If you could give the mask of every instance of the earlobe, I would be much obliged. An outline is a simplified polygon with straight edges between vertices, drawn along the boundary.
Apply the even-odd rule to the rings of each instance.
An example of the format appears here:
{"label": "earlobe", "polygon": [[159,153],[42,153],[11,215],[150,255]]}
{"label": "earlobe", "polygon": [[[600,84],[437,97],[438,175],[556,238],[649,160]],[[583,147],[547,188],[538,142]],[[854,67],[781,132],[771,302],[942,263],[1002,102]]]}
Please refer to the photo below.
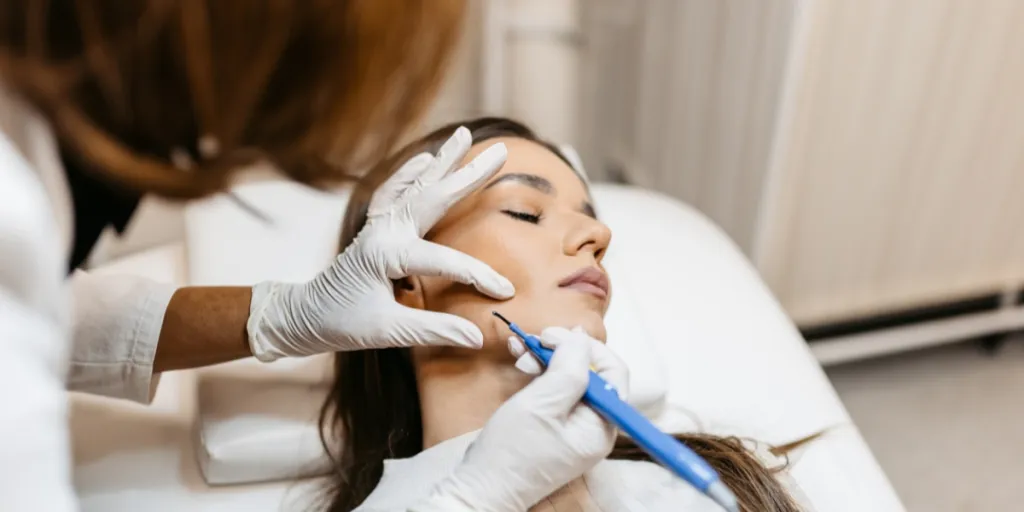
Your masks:
{"label": "earlobe", "polygon": [[417,309],[425,309],[424,290],[421,280],[415,276],[405,277],[394,281],[394,292],[396,301],[405,306]]}

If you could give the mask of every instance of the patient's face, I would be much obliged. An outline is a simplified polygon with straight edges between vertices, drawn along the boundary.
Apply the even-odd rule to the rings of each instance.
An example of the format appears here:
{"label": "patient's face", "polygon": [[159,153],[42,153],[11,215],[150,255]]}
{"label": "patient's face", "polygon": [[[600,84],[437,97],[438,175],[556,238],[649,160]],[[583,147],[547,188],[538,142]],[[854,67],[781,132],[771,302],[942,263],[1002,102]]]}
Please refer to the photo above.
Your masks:
{"label": "patient's face", "polygon": [[[496,138],[474,145],[464,164],[492,144],[504,141],[508,150],[507,163],[484,187],[454,206],[426,237],[431,241],[451,247],[483,261],[510,280],[516,288],[516,297],[506,301],[491,300],[470,287],[439,278],[421,277],[414,280],[412,290],[397,290],[397,299],[409,306],[459,315],[476,323],[483,330],[485,341],[484,354],[508,354],[504,342],[511,332],[490,313],[495,309],[528,332],[538,333],[547,326],[583,326],[594,338],[605,339],[603,318],[611,297],[607,284],[600,283],[603,272],[602,259],[610,241],[610,229],[594,218],[588,190],[573,170],[557,156],[541,145],[519,138]],[[591,268],[589,277],[572,280],[572,276]]]}

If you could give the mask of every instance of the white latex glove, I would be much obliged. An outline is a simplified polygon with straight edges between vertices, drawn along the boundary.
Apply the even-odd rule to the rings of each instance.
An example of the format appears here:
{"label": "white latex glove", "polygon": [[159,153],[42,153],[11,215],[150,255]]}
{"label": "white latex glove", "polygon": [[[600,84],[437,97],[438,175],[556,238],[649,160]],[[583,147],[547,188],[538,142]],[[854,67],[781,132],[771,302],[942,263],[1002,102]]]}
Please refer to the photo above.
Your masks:
{"label": "white latex glove", "polygon": [[585,472],[607,457],[613,448],[617,430],[580,401],[587,386],[591,366],[626,398],[628,374],[625,364],[608,348],[582,331],[570,331],[563,328],[548,328],[540,335],[544,345],[556,348],[547,370],[508,401],[492,416],[451,476],[438,485],[430,497],[410,509],[415,512],[454,511],[522,512]]}
{"label": "white latex glove", "polygon": [[376,191],[370,202],[366,224],[351,245],[323,273],[306,283],[263,282],[253,287],[247,332],[254,357],[262,361],[271,361],[284,356],[305,356],[325,352],[428,345],[482,346],[482,333],[475,324],[457,316],[408,308],[394,301],[393,280],[413,275],[438,276],[474,286],[483,293],[498,299],[510,298],[515,292],[512,284],[487,265],[457,250],[426,241],[422,238],[451,206],[483,184],[500,169],[507,157],[505,145],[499,143],[488,148],[457,172],[450,172],[466,155],[473,142],[468,128],[460,127],[435,156],[425,153],[413,157]]}

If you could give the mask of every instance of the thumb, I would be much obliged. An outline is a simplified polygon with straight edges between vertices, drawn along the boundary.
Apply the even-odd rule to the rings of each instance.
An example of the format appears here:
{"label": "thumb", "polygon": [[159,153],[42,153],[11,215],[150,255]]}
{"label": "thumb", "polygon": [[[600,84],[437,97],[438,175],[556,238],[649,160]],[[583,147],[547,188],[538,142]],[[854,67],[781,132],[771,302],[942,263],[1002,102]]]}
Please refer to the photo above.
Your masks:
{"label": "thumb", "polygon": [[622,400],[627,400],[629,395],[629,373],[627,365],[606,345],[595,340],[591,345],[592,353],[592,366],[596,373],[597,373],[616,389],[619,396]]}
{"label": "thumb", "polygon": [[536,358],[526,347],[522,340],[515,336],[510,336],[507,341],[509,350],[513,357],[516,357],[515,368],[527,374],[536,376],[542,373],[544,368]]}
{"label": "thumb", "polygon": [[[435,276],[460,283],[474,286],[478,291],[497,299],[506,299],[514,296],[514,287],[509,280],[481,261],[455,249],[425,240],[419,239],[412,244],[405,257],[404,274],[423,276]],[[388,275],[391,279],[406,277],[403,275]]]}
{"label": "thumb", "polygon": [[383,337],[384,346],[371,348],[384,348],[426,346],[452,346],[479,349],[483,343],[483,334],[474,323],[464,318],[451,314],[421,310],[399,305],[400,309],[394,319],[389,322]]}
{"label": "thumb", "polygon": [[569,339],[561,342],[554,352],[546,371],[535,379],[522,391],[538,409],[563,416],[568,414],[581,399],[588,385],[591,356],[591,346],[585,340]]}

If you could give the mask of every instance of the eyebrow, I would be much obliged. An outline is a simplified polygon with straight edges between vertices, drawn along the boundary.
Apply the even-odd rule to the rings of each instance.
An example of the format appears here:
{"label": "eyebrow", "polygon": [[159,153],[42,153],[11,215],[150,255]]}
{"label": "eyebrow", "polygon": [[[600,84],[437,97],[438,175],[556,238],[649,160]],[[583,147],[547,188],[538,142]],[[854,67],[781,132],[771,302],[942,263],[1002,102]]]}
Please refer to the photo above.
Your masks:
{"label": "eyebrow", "polygon": [[[501,176],[484,187],[485,190],[495,186],[503,182],[515,182],[529,187],[549,195],[556,195],[555,190],[550,181],[543,177],[531,174],[521,173],[510,173]],[[584,214],[594,219],[598,218],[592,204],[588,201],[584,201],[579,210]]]}
{"label": "eyebrow", "polygon": [[554,188],[550,181],[540,176],[522,173],[510,173],[501,176],[487,185],[484,189],[488,189],[506,181],[513,181],[528,186],[546,194],[555,195]]}

